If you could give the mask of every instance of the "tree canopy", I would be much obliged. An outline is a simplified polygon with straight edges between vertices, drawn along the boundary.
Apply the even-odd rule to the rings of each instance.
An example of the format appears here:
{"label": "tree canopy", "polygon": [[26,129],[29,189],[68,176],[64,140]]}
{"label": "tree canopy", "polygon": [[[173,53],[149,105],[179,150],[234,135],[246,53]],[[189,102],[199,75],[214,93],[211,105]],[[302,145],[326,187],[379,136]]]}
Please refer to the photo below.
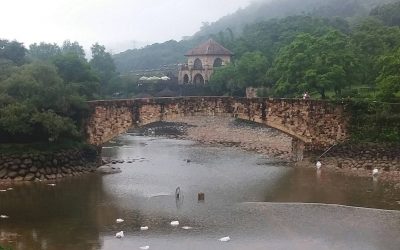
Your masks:
{"label": "tree canopy", "polygon": [[1,40],[0,53],[0,137],[3,142],[58,142],[66,139],[79,140],[84,139],[82,124],[84,115],[86,111],[86,100],[100,98],[100,84],[102,80],[109,81],[102,73],[107,71],[98,66],[107,65],[111,72],[115,73],[115,67],[110,55],[105,52],[105,47],[98,44],[93,45],[94,51],[93,65],[87,61],[82,47],[76,42],[65,41],[61,47],[56,44],[50,44],[44,43],[32,44],[27,51],[21,42]]}

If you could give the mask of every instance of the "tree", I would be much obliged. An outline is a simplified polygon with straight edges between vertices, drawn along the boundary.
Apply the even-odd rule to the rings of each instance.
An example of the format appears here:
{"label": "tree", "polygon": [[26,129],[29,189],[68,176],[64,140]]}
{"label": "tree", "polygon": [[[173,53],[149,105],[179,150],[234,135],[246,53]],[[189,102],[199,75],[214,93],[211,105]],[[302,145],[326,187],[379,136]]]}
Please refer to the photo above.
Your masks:
{"label": "tree", "polygon": [[233,63],[229,64],[229,65],[215,69],[214,73],[212,75],[208,85],[211,90],[214,94],[215,95],[235,95],[238,91],[237,74],[235,66]]}
{"label": "tree", "polygon": [[16,41],[0,40],[0,59],[6,59],[11,61],[17,65],[21,65],[25,62],[25,58],[26,50],[22,43],[20,43]]}
{"label": "tree", "polygon": [[30,57],[37,60],[41,60],[46,61],[51,59],[61,54],[61,49],[57,44],[53,44],[41,42],[40,44],[35,43],[30,45],[29,48],[29,53]]}
{"label": "tree", "polygon": [[116,77],[117,74],[115,65],[110,53],[106,52],[105,47],[96,43],[91,48],[92,54],[92,58],[89,62],[95,73],[99,76],[100,82],[103,88],[105,88],[110,82],[112,78]]}
{"label": "tree", "polygon": [[239,86],[243,88],[250,87],[255,87],[264,86],[266,81],[265,76],[268,69],[269,65],[267,58],[260,52],[246,52],[240,59],[237,63],[236,68],[236,73],[238,80]]}
{"label": "tree", "polygon": [[379,61],[380,71],[377,80],[376,78],[379,93],[378,96],[384,101],[400,101],[400,47],[392,54],[381,56]]}
{"label": "tree", "polygon": [[397,2],[391,3],[390,3],[378,6],[371,10],[370,15],[377,18],[382,21],[385,25],[390,26],[400,26],[400,1]]}
{"label": "tree", "polygon": [[72,54],[78,57],[79,58],[84,59],[85,57],[85,53],[82,46],[77,42],[72,42],[68,40],[67,40],[65,41],[64,41],[62,46],[61,49],[62,53],[66,55],[68,54]]}
{"label": "tree", "polygon": [[318,92],[322,98],[326,98],[326,91],[333,90],[336,95],[340,95],[342,89],[356,80],[356,66],[357,62],[353,53],[347,36],[336,30],[332,30],[322,36],[318,37],[307,34],[301,34],[290,44],[281,50],[276,59],[275,66],[268,72],[267,77],[276,81],[275,90],[278,95],[283,96],[299,96],[302,92],[314,90]]}
{"label": "tree", "polygon": [[12,142],[51,141],[55,141],[65,138],[72,138],[77,139],[80,134],[77,124],[81,124],[82,114],[85,108],[84,100],[76,97],[79,95],[66,85],[58,75],[55,67],[49,64],[37,62],[21,66],[0,84],[0,136],[6,141]]}
{"label": "tree", "polygon": [[375,87],[375,81],[379,73],[379,67],[378,62],[380,57],[384,54],[389,53],[394,49],[400,45],[400,27],[386,27],[378,20],[374,18],[367,18],[356,24],[351,35],[351,43],[355,50],[357,57],[360,62],[360,84],[366,85],[371,87]]}

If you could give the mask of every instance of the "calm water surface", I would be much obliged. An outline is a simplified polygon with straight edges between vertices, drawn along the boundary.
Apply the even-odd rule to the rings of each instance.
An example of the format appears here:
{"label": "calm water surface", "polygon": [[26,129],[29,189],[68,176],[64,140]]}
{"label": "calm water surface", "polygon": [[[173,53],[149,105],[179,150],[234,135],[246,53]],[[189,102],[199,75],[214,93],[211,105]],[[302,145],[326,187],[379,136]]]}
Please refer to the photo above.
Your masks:
{"label": "calm water surface", "polygon": [[[367,178],[346,177],[336,174],[316,171],[311,169],[296,169],[282,165],[259,155],[230,148],[200,145],[189,141],[124,135],[104,147],[103,156],[112,159],[132,160],[133,163],[115,164],[122,169],[122,173],[111,175],[91,175],[60,181],[53,187],[43,183],[35,183],[12,186],[15,190],[0,193],[0,214],[8,215],[9,219],[0,219],[0,244],[11,246],[15,249],[82,250],[102,249],[111,250],[140,249],[139,247],[149,245],[151,249],[356,249],[400,249],[400,193],[385,185]],[[182,195],[180,200],[175,200],[175,190],[179,185]],[[205,202],[198,202],[197,196],[199,192],[205,193]],[[118,231],[124,231],[125,237],[119,240],[114,237]],[[180,220],[180,226],[175,228],[170,225],[171,220]],[[217,239],[230,235],[231,241],[222,243]],[[118,218],[123,218],[125,222],[118,224],[114,221]],[[149,230],[140,232],[140,226],[148,226]],[[181,226],[191,226],[191,230],[183,230]]]}

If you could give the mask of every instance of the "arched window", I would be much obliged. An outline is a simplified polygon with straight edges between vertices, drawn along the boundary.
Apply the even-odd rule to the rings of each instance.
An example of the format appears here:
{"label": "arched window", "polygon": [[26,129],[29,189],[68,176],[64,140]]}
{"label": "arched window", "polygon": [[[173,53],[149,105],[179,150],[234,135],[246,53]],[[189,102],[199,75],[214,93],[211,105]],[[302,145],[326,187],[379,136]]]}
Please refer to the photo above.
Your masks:
{"label": "arched window", "polygon": [[189,77],[186,73],[183,78],[183,82],[184,84],[188,84],[189,82]]}
{"label": "arched window", "polygon": [[197,85],[204,84],[204,79],[202,75],[201,74],[197,74],[197,76],[196,74],[193,81],[194,83],[195,84]]}
{"label": "arched window", "polygon": [[201,60],[198,58],[196,58],[194,62],[194,69],[197,70],[201,70],[203,69]]}
{"label": "arched window", "polygon": [[223,62],[221,58],[217,58],[214,60],[213,67],[221,67]]}

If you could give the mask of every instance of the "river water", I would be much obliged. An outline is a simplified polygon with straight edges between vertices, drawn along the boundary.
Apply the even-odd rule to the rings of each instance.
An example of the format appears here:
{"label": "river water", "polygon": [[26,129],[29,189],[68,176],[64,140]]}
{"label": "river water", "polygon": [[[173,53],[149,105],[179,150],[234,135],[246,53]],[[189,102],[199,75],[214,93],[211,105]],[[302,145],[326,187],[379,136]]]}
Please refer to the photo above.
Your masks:
{"label": "river water", "polygon": [[[59,181],[54,187],[42,182],[2,187],[14,189],[0,193],[0,214],[7,215],[8,219],[0,219],[0,245],[10,246],[14,249],[75,250],[115,250],[140,249],[143,245],[154,249],[307,249],[400,249],[400,192],[383,183],[366,178],[346,177],[338,174],[310,169],[296,169],[256,154],[233,148],[201,145],[194,142],[156,137],[145,137],[128,134],[120,137],[103,148],[103,156],[112,159],[124,159],[126,163],[114,164],[122,169],[122,173],[110,175],[90,175]],[[124,231],[125,237],[121,239],[114,238],[118,231]],[[181,191],[180,200],[175,199],[175,191],[178,186]],[[181,224],[175,228],[169,224],[176,219]],[[226,243],[217,239],[228,236],[232,239]],[[198,201],[199,192],[204,193],[204,201]],[[140,226],[149,226],[148,231],[141,231]],[[124,222],[116,223],[116,218],[123,218]],[[182,226],[192,227],[183,230]]]}

